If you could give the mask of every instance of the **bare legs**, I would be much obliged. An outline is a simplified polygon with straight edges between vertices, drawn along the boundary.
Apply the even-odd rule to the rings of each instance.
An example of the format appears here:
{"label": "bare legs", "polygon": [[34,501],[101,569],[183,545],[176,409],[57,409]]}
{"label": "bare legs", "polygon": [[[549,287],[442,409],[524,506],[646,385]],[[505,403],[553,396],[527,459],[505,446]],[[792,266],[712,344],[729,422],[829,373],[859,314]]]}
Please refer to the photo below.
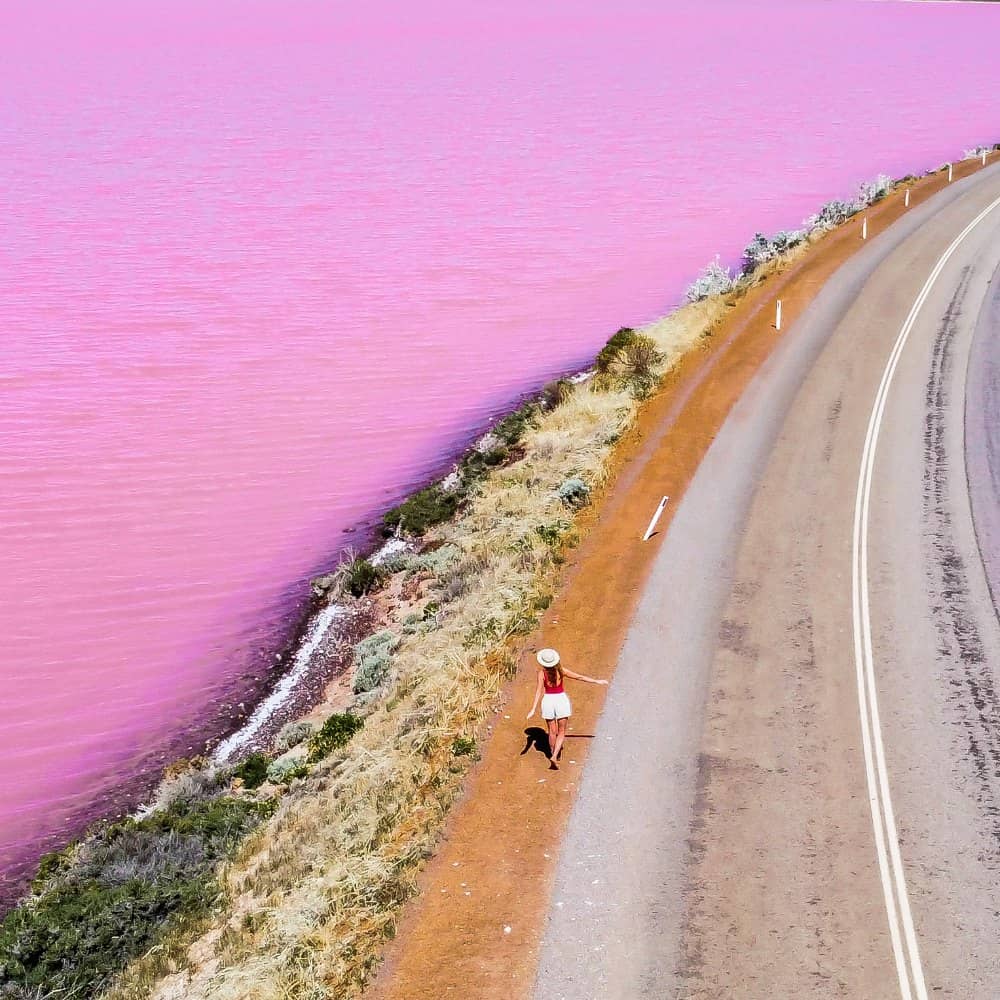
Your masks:
{"label": "bare legs", "polygon": [[559,720],[546,720],[548,735],[548,743],[550,754],[550,764],[553,769],[557,768],[555,747],[558,739],[558,734]]}
{"label": "bare legs", "polygon": [[550,744],[552,751],[552,757],[553,761],[557,761],[561,752],[566,735],[568,718],[556,719],[557,732],[554,744]]}

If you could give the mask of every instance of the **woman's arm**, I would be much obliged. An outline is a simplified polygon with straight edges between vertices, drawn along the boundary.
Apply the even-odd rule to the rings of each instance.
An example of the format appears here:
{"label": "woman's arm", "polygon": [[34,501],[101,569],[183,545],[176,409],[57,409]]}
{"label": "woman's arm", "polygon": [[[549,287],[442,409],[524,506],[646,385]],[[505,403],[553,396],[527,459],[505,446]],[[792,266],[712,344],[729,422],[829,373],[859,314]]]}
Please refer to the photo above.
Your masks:
{"label": "woman's arm", "polygon": [[562,667],[562,673],[566,676],[589,683],[601,685],[608,685],[608,680],[604,679],[596,679],[589,676],[577,673],[567,668]]}
{"label": "woman's arm", "polygon": [[538,671],[537,681],[536,686],[533,703],[531,709],[526,718],[532,718],[537,708],[542,695],[543,685],[543,675],[541,671]]}

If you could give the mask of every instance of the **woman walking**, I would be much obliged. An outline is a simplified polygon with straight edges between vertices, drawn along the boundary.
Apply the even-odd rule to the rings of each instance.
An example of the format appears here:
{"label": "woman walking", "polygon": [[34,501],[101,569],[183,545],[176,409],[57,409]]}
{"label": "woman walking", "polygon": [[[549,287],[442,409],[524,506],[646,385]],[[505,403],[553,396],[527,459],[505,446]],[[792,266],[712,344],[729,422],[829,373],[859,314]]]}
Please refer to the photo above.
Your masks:
{"label": "woman walking", "polygon": [[559,768],[557,763],[565,739],[567,722],[571,714],[570,700],[565,692],[563,681],[567,677],[593,684],[607,685],[609,681],[580,674],[561,666],[559,653],[550,647],[539,651],[536,657],[539,667],[533,704],[527,718],[532,718],[541,700],[541,713],[547,724],[550,753],[550,765],[553,770]]}

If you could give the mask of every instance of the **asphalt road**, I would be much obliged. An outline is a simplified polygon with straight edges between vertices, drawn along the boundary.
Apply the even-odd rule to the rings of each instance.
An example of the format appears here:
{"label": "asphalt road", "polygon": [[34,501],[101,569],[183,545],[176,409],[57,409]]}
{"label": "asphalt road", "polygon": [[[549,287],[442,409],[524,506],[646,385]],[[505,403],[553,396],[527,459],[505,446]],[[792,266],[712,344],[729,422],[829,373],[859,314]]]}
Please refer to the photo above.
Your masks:
{"label": "asphalt road", "polygon": [[834,276],[761,371],[718,435],[660,544],[657,561],[623,650],[561,854],[535,992],[539,1000],[617,998],[994,998],[1000,996],[1000,631],[994,597],[1000,593],[1000,202],[974,222],[1000,195],[1000,164],[953,185],[874,238]]}

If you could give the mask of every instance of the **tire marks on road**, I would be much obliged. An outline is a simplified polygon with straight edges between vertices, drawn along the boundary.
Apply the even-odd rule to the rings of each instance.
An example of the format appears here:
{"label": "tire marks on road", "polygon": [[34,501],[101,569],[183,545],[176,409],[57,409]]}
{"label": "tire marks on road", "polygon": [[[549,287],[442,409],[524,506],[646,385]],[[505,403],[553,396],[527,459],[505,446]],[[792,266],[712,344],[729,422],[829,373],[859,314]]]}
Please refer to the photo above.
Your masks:
{"label": "tire marks on road", "polygon": [[930,609],[938,640],[937,660],[948,676],[949,704],[962,731],[965,756],[972,767],[976,787],[974,799],[993,837],[1000,842],[1000,813],[996,784],[1000,769],[1000,695],[977,620],[976,606],[969,590],[967,567],[954,536],[952,482],[956,469],[964,465],[960,456],[954,462],[948,447],[948,415],[953,412],[950,388],[953,384],[954,345],[963,306],[971,281],[971,269],[966,268],[939,326],[934,342],[925,396],[924,444],[925,460],[923,498],[929,554],[927,584],[932,603]]}

